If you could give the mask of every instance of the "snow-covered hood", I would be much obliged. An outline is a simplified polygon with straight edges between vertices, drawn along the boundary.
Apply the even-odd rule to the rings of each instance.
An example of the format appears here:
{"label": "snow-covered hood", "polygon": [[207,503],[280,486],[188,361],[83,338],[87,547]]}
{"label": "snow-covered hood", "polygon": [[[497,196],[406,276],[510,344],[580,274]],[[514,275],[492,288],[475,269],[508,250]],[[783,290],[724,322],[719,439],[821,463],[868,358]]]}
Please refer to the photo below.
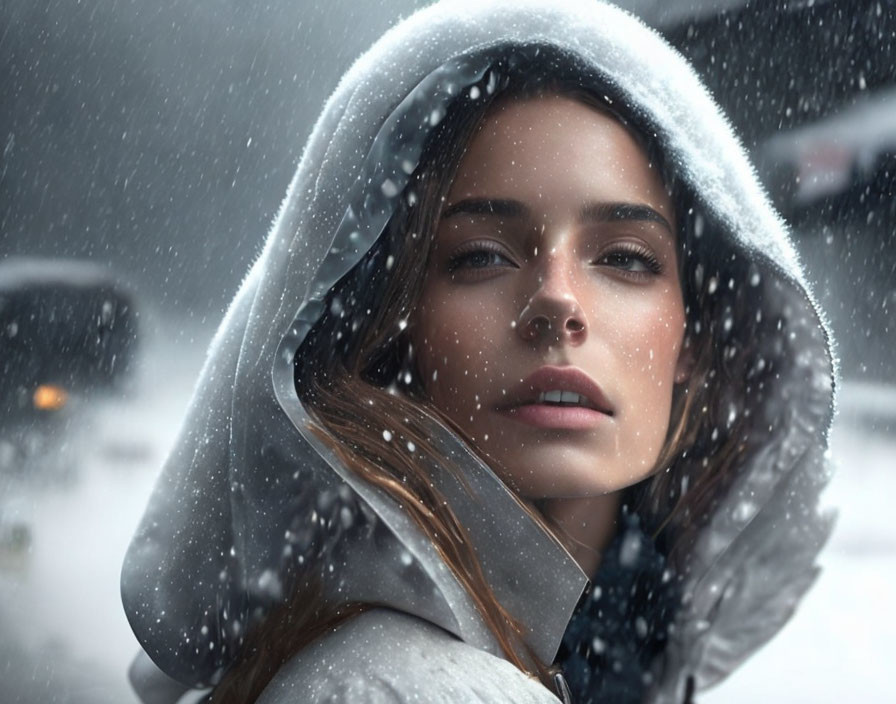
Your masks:
{"label": "snow-covered hood", "polygon": [[[777,380],[752,412],[754,434],[767,438],[747,459],[693,548],[676,623],[650,700],[679,702],[689,675],[700,689],[721,679],[780,628],[815,577],[814,558],[829,532],[832,518],[819,515],[816,500],[828,477],[824,459],[832,413],[834,368],[826,326],[811,297],[784,223],[773,211],[728,123],[683,59],[653,32],[627,13],[596,2],[513,0],[450,0],[417,13],[391,30],[349,70],[327,103],[313,131],[263,251],[238,292],[213,341],[182,428],[128,552],[122,574],[122,599],[134,632],[153,661],[171,677],[196,687],[216,681],[232,663],[247,627],[277,602],[307,555],[337,555],[329,597],[383,603],[422,616],[483,649],[499,653],[470,600],[427,539],[396,504],[352,473],[306,427],[307,414],[294,391],[293,359],[335,282],[357,264],[382,232],[415,168],[425,138],[458,93],[471,85],[494,86],[497,64],[515,52],[546,48],[574,59],[617,87],[630,106],[651,124],[669,161],[696,196],[705,216],[701,236],[723,240],[731,253],[751,258],[757,312],[781,323],[774,337],[756,345],[777,368]],[[523,512],[503,484],[448,429],[433,426],[434,443],[459,458],[473,496],[444,476],[439,487],[467,529],[498,599],[530,630],[529,646],[550,663],[587,579],[564,549]],[[526,551],[504,550],[509,539]]]}

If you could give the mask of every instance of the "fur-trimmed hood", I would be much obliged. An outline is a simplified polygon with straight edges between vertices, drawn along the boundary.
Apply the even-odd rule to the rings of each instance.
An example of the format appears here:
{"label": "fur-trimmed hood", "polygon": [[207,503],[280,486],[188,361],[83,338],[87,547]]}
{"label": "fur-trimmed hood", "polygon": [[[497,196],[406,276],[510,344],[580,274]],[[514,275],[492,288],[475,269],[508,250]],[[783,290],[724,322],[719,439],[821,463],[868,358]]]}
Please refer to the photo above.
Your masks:
{"label": "fur-trimmed hood", "polygon": [[[699,690],[719,681],[779,630],[817,574],[814,559],[830,531],[832,517],[818,514],[818,496],[828,477],[825,456],[833,408],[834,364],[827,327],[812,298],[785,225],[773,210],[730,126],[686,62],[655,33],[627,13],[597,2],[562,0],[447,0],[417,13],[393,28],[349,70],[322,110],[263,251],[237,293],[212,343],[186,418],[125,559],[121,594],[131,626],[151,660],[173,679],[198,688],[215,682],[231,666],[248,629],[283,599],[290,583],[308,564],[330,562],[329,596],[384,604],[426,619],[485,651],[500,652],[469,598],[429,542],[400,507],[346,468],[311,431],[294,386],[293,358],[323,311],[329,289],[358,263],[384,230],[414,171],[426,136],[461,91],[498,89],[503,66],[537,58],[539,50],[565,56],[610,84],[653,129],[666,157],[700,206],[699,237],[721,243],[721,251],[750,263],[745,281],[717,281],[709,270],[702,284],[755,309],[758,321],[746,373],[754,373],[763,393],[732,401],[732,413],[748,413],[753,444],[691,550],[681,586],[681,602],[665,649],[655,664],[650,702],[680,701],[691,677]],[[447,477],[439,486],[471,537],[496,595],[509,612],[529,628],[528,645],[550,663],[588,580],[564,549],[523,512],[503,484],[447,429],[434,424],[433,440],[440,449],[457,457],[473,495]],[[720,324],[717,342],[737,348],[737,333]],[[508,539],[526,551],[502,550]]]}

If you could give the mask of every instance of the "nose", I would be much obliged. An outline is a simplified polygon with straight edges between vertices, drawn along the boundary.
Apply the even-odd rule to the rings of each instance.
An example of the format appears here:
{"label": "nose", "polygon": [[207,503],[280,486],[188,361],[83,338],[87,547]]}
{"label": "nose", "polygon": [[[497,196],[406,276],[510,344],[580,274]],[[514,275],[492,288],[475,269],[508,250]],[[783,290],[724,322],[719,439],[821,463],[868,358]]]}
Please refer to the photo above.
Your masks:
{"label": "nose", "polygon": [[580,303],[575,289],[571,264],[560,259],[551,257],[537,276],[536,290],[529,298],[518,319],[516,329],[523,340],[531,341],[565,342],[569,344],[581,344],[586,339],[588,326],[584,311]]}

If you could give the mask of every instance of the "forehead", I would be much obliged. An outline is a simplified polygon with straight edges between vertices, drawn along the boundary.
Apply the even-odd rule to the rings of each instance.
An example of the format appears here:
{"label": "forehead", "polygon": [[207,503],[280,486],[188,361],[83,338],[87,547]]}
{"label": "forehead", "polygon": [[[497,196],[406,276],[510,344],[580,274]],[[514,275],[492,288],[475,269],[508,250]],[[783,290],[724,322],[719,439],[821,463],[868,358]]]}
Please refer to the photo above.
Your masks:
{"label": "forehead", "polygon": [[671,210],[671,205],[657,165],[650,163],[646,151],[630,131],[614,116],[575,97],[553,94],[532,97],[501,99],[489,110],[461,160],[451,191],[449,199],[479,196],[513,195],[536,199],[561,195],[625,201],[637,200],[663,210]]}

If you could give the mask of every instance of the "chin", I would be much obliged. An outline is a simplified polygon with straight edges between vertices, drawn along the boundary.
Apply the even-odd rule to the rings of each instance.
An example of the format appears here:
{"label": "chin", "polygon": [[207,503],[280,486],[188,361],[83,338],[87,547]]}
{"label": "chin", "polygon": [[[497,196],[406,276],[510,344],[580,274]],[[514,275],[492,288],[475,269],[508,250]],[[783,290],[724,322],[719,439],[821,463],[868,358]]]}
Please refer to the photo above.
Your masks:
{"label": "chin", "polygon": [[540,458],[538,449],[519,453],[503,458],[491,458],[487,460],[503,480],[523,498],[535,501],[546,499],[575,498],[593,498],[617,492],[639,482],[648,476],[650,472],[632,474],[628,465],[619,466],[618,460],[603,460],[592,453],[577,451],[562,452],[552,449]]}

